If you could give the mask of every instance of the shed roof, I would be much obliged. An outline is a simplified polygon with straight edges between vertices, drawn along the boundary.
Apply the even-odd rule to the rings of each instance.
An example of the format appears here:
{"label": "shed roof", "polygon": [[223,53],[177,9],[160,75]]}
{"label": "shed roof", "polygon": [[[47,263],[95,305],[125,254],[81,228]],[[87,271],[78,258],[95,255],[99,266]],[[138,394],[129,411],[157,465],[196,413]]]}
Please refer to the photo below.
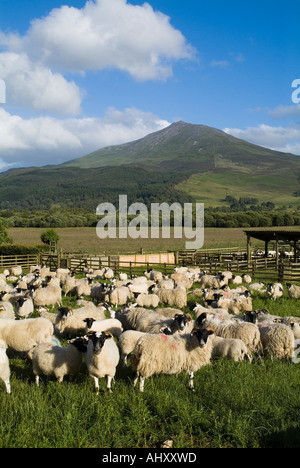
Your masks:
{"label": "shed roof", "polygon": [[300,241],[300,230],[288,230],[280,229],[276,230],[246,230],[244,231],[246,235],[254,238],[257,239],[264,241],[280,240],[291,241]]}

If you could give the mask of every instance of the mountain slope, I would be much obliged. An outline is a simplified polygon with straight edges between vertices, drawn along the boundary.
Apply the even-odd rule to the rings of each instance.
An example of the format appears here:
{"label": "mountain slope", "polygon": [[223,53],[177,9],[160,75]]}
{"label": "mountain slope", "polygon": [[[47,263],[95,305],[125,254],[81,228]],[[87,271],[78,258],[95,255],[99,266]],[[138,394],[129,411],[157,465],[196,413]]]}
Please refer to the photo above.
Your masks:
{"label": "mountain slope", "polygon": [[248,196],[258,198],[260,202],[276,200],[276,204],[298,207],[298,199],[292,194],[299,190],[300,157],[263,148],[233,137],[219,130],[210,127],[177,122],[167,128],[130,143],[105,148],[78,159],[73,160],[61,165],[36,168],[16,169],[0,174],[0,209],[47,209],[53,204],[72,207],[81,207],[94,211],[99,203],[106,201],[117,203],[119,194],[127,194],[129,203],[140,201],[147,203],[165,201],[169,203],[173,202],[202,201],[207,206],[220,206],[227,195],[237,197]]}

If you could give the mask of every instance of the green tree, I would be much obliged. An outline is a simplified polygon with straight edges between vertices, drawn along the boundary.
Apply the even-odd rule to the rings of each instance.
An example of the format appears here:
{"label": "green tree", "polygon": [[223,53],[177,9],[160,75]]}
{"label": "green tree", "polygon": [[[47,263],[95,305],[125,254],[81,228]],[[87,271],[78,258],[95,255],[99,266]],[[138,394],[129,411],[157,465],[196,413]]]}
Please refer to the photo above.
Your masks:
{"label": "green tree", "polygon": [[3,221],[0,218],[0,244],[7,243],[11,243],[12,241],[12,240],[9,236],[7,232],[6,227]]}
{"label": "green tree", "polygon": [[43,231],[41,235],[41,241],[45,244],[50,245],[52,241],[53,242],[57,243],[59,240],[59,236],[55,229],[48,229],[44,231]]}

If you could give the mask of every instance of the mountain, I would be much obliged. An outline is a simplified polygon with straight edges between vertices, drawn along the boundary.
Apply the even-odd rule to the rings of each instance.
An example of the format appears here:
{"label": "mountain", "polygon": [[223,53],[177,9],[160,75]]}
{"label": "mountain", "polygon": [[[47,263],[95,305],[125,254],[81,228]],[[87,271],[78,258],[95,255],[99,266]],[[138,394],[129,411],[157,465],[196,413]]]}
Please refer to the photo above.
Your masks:
{"label": "mountain", "polygon": [[202,201],[208,206],[220,206],[228,195],[235,197],[256,197],[260,202],[271,201],[281,206],[286,205],[298,206],[298,200],[293,194],[299,190],[300,160],[298,156],[270,150],[233,137],[217,129],[201,125],[194,125],[183,122],[177,122],[164,129],[133,142],[104,148],[80,158],[69,161],[61,165],[38,168],[14,169],[0,175],[0,209],[46,209],[53,204],[64,206],[87,208],[94,211],[99,203],[106,200],[117,204],[118,194],[127,194],[129,203],[136,201],[153,202],[173,202]]}

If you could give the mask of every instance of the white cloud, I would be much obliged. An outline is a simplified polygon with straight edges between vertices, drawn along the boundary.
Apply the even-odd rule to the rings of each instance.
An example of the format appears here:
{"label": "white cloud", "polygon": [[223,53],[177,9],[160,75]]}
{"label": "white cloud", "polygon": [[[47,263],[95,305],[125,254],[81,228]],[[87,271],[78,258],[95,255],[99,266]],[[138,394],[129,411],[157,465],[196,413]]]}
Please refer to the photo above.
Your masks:
{"label": "white cloud", "polygon": [[150,113],[146,113],[134,108],[129,108],[122,112],[110,107],[105,116],[100,118],[65,119],[61,120],[44,116],[27,120],[11,114],[0,108],[0,170],[6,170],[11,167],[30,166],[41,166],[49,164],[58,164],[84,155],[103,147],[132,141],[143,137],[152,132],[157,131],[171,124]]}
{"label": "white cloud", "polygon": [[126,0],[89,0],[82,9],[66,6],[52,10],[47,17],[33,20],[27,34],[22,37],[14,34],[2,35],[2,42],[6,44],[9,50],[17,52],[26,52],[30,57],[58,70],[75,72],[89,70],[118,69],[128,72],[139,80],[159,79],[164,80],[172,75],[172,61],[182,59],[189,59],[193,58],[195,51],[187,42],[182,33],[170,24],[170,18],[160,12],[156,11],[147,3],[141,6],[129,4]]}
{"label": "white cloud", "polygon": [[18,106],[26,106],[37,111],[46,111],[61,115],[76,115],[80,112],[81,100],[81,94],[77,85],[73,82],[68,82],[60,73],[54,73],[48,68],[38,63],[32,62],[25,53],[4,52],[6,53],[0,53],[0,76],[5,81],[6,87],[7,101]]}
{"label": "white cloud", "polygon": [[249,127],[244,130],[235,128],[225,128],[223,131],[233,136],[273,150],[300,155],[300,126],[286,127],[274,127],[263,124],[257,127]]}
{"label": "white cloud", "polygon": [[231,65],[230,64],[229,61],[225,60],[212,60],[210,64],[211,64],[212,67],[226,68]]}
{"label": "white cloud", "polygon": [[275,118],[279,118],[293,116],[300,116],[300,105],[292,105],[290,106],[279,106],[272,110],[269,110],[268,113],[271,117]]}

